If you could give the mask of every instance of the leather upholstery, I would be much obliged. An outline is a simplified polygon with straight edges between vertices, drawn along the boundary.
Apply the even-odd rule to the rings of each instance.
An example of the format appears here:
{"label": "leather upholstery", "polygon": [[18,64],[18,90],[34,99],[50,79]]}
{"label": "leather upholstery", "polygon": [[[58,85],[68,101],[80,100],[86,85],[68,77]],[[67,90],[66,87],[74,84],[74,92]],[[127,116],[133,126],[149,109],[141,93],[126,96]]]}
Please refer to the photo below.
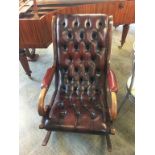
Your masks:
{"label": "leather upholstery", "polygon": [[117,92],[118,91],[118,87],[116,77],[114,73],[111,69],[108,69],[107,76],[108,80],[108,84],[110,92]]}
{"label": "leather upholstery", "polygon": [[110,133],[111,123],[109,120],[109,114],[108,105],[106,101],[106,83],[107,61],[106,59],[108,55],[107,44],[108,20],[108,16],[104,15],[58,15],[55,20],[55,31],[54,43],[55,55],[57,70],[56,77],[58,90],[55,98],[52,104],[51,109],[49,113],[49,118],[45,122],[45,128],[48,130],[60,130],[80,132],[101,133]]}

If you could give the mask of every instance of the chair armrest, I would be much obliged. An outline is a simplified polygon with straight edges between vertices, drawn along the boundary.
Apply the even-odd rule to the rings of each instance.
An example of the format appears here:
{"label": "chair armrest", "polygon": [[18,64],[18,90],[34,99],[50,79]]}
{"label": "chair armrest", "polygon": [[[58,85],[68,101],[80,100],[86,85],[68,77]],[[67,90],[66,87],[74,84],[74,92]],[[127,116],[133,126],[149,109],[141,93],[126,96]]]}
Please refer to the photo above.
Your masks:
{"label": "chair armrest", "polygon": [[114,73],[111,69],[108,69],[107,75],[108,81],[108,85],[110,93],[111,92],[117,92],[118,91],[118,87],[116,77]]}
{"label": "chair armrest", "polygon": [[116,94],[118,90],[118,87],[116,77],[114,73],[111,69],[108,69],[107,75],[108,83],[109,90],[111,94],[111,103],[112,101],[111,106],[109,110],[110,114],[112,120],[115,120],[117,116],[117,96]]}
{"label": "chair armrest", "polygon": [[53,66],[47,70],[42,82],[41,87],[41,91],[39,97],[38,108],[38,112],[40,116],[45,116],[47,111],[47,107],[45,107],[44,98],[45,100],[46,94],[53,78],[55,71],[56,67],[54,66]]}

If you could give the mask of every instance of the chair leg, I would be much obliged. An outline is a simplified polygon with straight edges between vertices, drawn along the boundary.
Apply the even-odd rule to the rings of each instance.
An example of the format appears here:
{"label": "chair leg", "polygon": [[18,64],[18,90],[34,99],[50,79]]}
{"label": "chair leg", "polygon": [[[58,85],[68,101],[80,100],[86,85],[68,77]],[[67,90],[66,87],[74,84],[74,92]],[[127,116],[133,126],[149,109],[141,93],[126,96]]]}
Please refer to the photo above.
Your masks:
{"label": "chair leg", "polygon": [[42,146],[46,146],[48,142],[52,131],[47,131],[46,135],[42,143]]}
{"label": "chair leg", "polygon": [[112,150],[112,146],[111,142],[110,137],[109,135],[106,135],[107,148],[110,153]]}

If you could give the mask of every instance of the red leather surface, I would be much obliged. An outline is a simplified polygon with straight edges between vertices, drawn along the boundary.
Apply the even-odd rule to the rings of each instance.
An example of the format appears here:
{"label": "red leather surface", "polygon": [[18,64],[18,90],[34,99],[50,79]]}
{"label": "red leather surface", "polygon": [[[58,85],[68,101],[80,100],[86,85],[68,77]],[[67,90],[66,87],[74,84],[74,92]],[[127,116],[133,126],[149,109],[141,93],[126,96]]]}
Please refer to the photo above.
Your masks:
{"label": "red leather surface", "polygon": [[108,69],[107,75],[108,79],[108,83],[109,89],[111,92],[117,92],[118,91],[118,87],[116,77],[114,73],[111,69]]}
{"label": "red leather surface", "polygon": [[108,25],[108,16],[104,15],[59,15],[56,20],[56,53],[59,76],[59,82],[58,91],[55,99],[50,111],[49,115],[49,119],[46,123],[46,128],[51,130],[55,128],[62,130],[69,130],[81,132],[91,131],[92,132],[98,131],[105,132],[109,127],[108,116],[107,114],[109,110],[107,105],[106,105],[104,92],[106,92],[105,79],[106,81],[105,69],[106,69],[105,65],[107,53],[107,41],[106,41]]}
{"label": "red leather surface", "polygon": [[83,98],[82,100],[75,94],[69,97],[65,92],[59,92],[57,95],[53,105],[51,109],[49,117],[50,117],[51,121],[51,128],[59,127],[60,128],[64,129],[66,128],[71,130],[72,129],[78,130],[82,132],[83,131],[106,131],[105,125],[106,123],[106,118],[104,115],[106,110],[101,102],[103,102],[104,98],[99,93],[94,96],[93,95],[93,100],[90,96],[90,98],[85,94],[83,94]]}
{"label": "red leather surface", "polygon": [[42,81],[41,87],[44,88],[42,87],[48,88],[53,78],[55,71],[55,66],[50,67],[52,68],[48,68],[48,70],[47,70],[45,75]]}

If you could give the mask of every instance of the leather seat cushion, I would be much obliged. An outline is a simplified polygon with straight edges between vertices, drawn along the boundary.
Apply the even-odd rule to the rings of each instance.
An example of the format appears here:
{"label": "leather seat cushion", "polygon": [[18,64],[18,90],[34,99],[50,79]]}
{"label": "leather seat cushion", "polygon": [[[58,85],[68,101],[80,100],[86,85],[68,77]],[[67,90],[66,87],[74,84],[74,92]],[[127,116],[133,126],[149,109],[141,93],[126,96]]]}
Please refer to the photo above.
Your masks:
{"label": "leather seat cushion", "polygon": [[50,111],[49,116],[50,119],[47,120],[45,124],[47,130],[64,130],[68,131],[87,132],[99,132],[103,133],[107,131],[106,122],[105,124],[106,119],[105,114],[105,109],[102,102],[105,99],[98,93],[96,93],[93,98],[87,96],[89,95],[83,93],[82,100],[78,95],[74,94],[70,97],[63,92],[59,91],[55,99]]}

